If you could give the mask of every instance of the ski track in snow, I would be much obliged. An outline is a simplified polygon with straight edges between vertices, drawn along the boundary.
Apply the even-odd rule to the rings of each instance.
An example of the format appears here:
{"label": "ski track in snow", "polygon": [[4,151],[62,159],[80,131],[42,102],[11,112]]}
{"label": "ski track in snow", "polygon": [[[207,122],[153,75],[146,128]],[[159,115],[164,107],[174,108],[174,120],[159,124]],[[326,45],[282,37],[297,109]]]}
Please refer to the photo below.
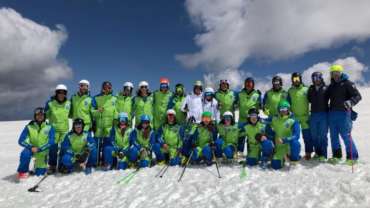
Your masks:
{"label": "ski track in snow", "polygon": [[162,178],[154,177],[163,166],[157,166],[141,170],[137,174],[128,184],[117,184],[118,179],[135,170],[101,172],[103,171],[96,171],[86,177],[83,173],[74,173],[70,175],[60,175],[50,176],[40,185],[41,193],[31,193],[26,190],[32,186],[41,178],[31,177],[21,183],[15,183],[15,173],[21,149],[17,144],[18,136],[27,121],[0,122],[0,186],[1,190],[0,201],[0,207],[30,207],[34,208],[45,207],[80,207],[84,208],[93,207],[125,207],[129,208],[146,207],[300,207],[362,207],[370,207],[370,167],[369,134],[370,112],[368,108],[370,100],[367,96],[370,89],[361,90],[364,99],[355,109],[360,115],[354,125],[353,136],[359,150],[361,164],[355,165],[353,174],[349,165],[339,165],[321,164],[314,162],[303,162],[290,168],[287,167],[280,171],[262,170],[258,168],[247,168],[247,177],[240,179],[241,166],[220,165],[221,180],[217,176],[216,166],[207,167],[201,166],[189,166],[181,182],[177,182],[182,169],[178,167],[170,167]]}

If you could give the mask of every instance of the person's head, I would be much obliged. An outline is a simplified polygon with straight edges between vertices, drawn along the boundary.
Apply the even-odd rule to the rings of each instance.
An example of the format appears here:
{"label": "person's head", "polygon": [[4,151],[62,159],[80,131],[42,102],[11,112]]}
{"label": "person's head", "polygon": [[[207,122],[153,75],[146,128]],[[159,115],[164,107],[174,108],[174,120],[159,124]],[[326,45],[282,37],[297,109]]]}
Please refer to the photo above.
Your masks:
{"label": "person's head", "polygon": [[176,122],[176,114],[175,110],[171,109],[168,109],[166,115],[167,113],[167,122],[170,124],[175,124]]}
{"label": "person's head", "polygon": [[283,100],[279,102],[278,107],[278,111],[280,116],[288,116],[290,112],[290,105],[288,101],[284,100]]}
{"label": "person's head", "polygon": [[212,113],[207,111],[206,111],[202,113],[202,123],[205,125],[210,125],[212,122]]}
{"label": "person's head", "polygon": [[55,99],[59,102],[64,102],[66,100],[67,94],[67,87],[65,85],[61,84],[60,84],[56,86],[55,91]]}
{"label": "person's head", "polygon": [[150,119],[149,115],[142,115],[140,118],[140,123],[142,128],[145,129],[150,128]]}
{"label": "person's head", "polygon": [[132,95],[133,87],[134,87],[132,83],[130,82],[125,82],[123,86],[122,93],[122,95],[126,96],[130,96]]}
{"label": "person's head", "polygon": [[111,82],[107,81],[104,81],[102,84],[102,90],[101,90],[104,95],[107,95],[112,93],[112,86]]}
{"label": "person's head", "polygon": [[194,83],[193,92],[194,94],[199,95],[202,93],[203,87],[202,83],[201,81],[197,81]]}
{"label": "person's head", "polygon": [[344,69],[341,65],[333,65],[330,67],[330,71],[331,79],[335,81],[335,82],[339,82],[341,81],[341,77]]}
{"label": "person's head", "polygon": [[230,111],[226,111],[223,115],[222,118],[223,124],[227,126],[233,125],[234,123],[233,115]]}
{"label": "person's head", "polygon": [[244,87],[247,91],[251,91],[254,90],[254,86],[255,84],[254,79],[251,77],[249,77],[245,79],[244,83]]}
{"label": "person's head", "polygon": [[299,72],[296,72],[292,73],[291,77],[291,81],[293,86],[298,87],[302,84],[302,77],[300,73]]}
{"label": "person's head", "polygon": [[272,80],[272,87],[274,91],[278,91],[282,89],[283,83],[282,78],[279,76],[274,76]]}
{"label": "person's head", "polygon": [[38,108],[35,108],[34,113],[34,120],[35,122],[40,124],[41,123],[45,121],[45,112],[44,108],[40,107],[36,107]]}
{"label": "person's head", "polygon": [[255,125],[259,120],[259,112],[256,108],[252,108],[248,110],[248,118],[247,118],[249,123],[253,125]]}
{"label": "person's head", "polygon": [[80,80],[79,83],[79,92],[81,95],[88,94],[89,90],[89,88],[90,84],[88,80]]}
{"label": "person's head", "polygon": [[76,134],[79,135],[83,133],[84,129],[84,124],[85,126],[83,119],[79,118],[75,118],[77,119],[74,119],[72,127],[72,131]]}
{"label": "person's head", "polygon": [[177,85],[176,83],[175,90],[175,95],[178,96],[184,96],[185,94],[185,89],[183,84],[179,83]]}
{"label": "person's head", "polygon": [[313,72],[311,76],[312,82],[312,84],[316,86],[320,86],[324,84],[323,75],[321,72],[314,72],[314,74]]}
{"label": "person's head", "polygon": [[228,90],[229,88],[229,81],[225,79],[224,80],[220,80],[220,85],[219,86],[221,91],[225,91],[224,92]]}
{"label": "person's head", "polygon": [[212,100],[214,96],[214,92],[213,88],[209,87],[208,87],[205,89],[204,96],[207,101],[211,101]]}
{"label": "person's head", "polygon": [[149,93],[149,86],[148,82],[144,81],[141,81],[138,86],[139,87],[138,92],[140,93],[137,93],[141,96],[147,96]]}
{"label": "person's head", "polygon": [[170,85],[168,78],[160,78],[160,91],[163,92],[167,92],[169,89],[169,83]]}
{"label": "person's head", "polygon": [[121,129],[126,129],[129,125],[129,123],[128,114],[124,112],[122,112],[118,114],[118,127]]}

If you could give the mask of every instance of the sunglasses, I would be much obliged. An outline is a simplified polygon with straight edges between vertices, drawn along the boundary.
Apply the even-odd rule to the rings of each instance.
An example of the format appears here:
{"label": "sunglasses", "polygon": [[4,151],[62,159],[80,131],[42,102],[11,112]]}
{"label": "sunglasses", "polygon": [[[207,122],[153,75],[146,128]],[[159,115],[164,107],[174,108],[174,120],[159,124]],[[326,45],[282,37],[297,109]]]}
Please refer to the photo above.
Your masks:
{"label": "sunglasses", "polygon": [[66,91],[62,90],[58,90],[57,89],[56,94],[62,94],[66,95],[68,93]]}
{"label": "sunglasses", "polygon": [[299,77],[293,77],[292,80],[294,82],[300,82],[301,81]]}
{"label": "sunglasses", "polygon": [[149,87],[145,86],[142,86],[139,88],[143,89],[147,89]]}
{"label": "sunglasses", "polygon": [[284,107],[285,108],[280,108],[279,110],[280,112],[284,112],[290,110],[288,108]]}

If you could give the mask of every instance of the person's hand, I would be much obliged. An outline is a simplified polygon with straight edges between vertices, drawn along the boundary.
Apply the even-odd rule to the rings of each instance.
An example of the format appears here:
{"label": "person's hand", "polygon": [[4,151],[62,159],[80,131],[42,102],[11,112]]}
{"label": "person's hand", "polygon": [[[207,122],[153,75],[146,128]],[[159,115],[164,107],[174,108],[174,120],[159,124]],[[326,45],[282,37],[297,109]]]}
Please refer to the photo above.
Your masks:
{"label": "person's hand", "polygon": [[123,159],[125,155],[122,151],[120,151],[117,153],[117,157],[120,159]]}
{"label": "person's hand", "polygon": [[283,140],[281,138],[277,138],[276,141],[277,144],[283,144]]}
{"label": "person's hand", "polygon": [[104,111],[104,108],[103,107],[99,107],[98,109],[98,113],[99,111],[100,113]]}
{"label": "person's hand", "polygon": [[38,148],[36,147],[32,147],[31,149],[32,153],[37,153],[38,152]]}
{"label": "person's hand", "polygon": [[351,109],[353,105],[352,104],[351,100],[348,100],[344,102],[344,105],[347,110]]}
{"label": "person's hand", "polygon": [[264,135],[262,135],[261,138],[261,142],[267,140],[267,137]]}
{"label": "person's hand", "polygon": [[163,149],[167,151],[169,147],[168,146],[167,144],[163,144]]}

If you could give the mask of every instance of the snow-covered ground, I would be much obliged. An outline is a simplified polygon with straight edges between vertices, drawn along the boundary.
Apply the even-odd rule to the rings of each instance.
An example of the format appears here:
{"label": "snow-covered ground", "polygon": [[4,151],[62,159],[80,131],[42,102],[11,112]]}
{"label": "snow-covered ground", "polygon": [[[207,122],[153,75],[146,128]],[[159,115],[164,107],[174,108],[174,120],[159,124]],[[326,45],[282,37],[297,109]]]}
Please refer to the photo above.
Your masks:
{"label": "snow-covered ground", "polygon": [[220,170],[222,178],[217,178],[216,167],[189,167],[180,183],[176,182],[182,169],[170,167],[163,178],[154,178],[161,167],[157,166],[149,169],[142,170],[127,184],[117,184],[117,180],[134,170],[105,172],[97,171],[88,176],[81,173],[76,173],[66,176],[52,176],[46,179],[41,186],[42,192],[38,193],[31,193],[26,191],[40,179],[32,176],[21,184],[15,182],[15,173],[21,148],[17,144],[18,135],[27,121],[11,122],[0,122],[0,207],[133,207],[255,207],[370,207],[370,142],[369,137],[370,107],[370,89],[362,90],[363,100],[356,108],[360,118],[354,123],[353,137],[357,144],[360,155],[360,163],[354,167],[354,173],[351,172],[351,167],[344,165],[319,164],[314,162],[302,162],[294,167],[280,171],[263,171],[258,168],[247,168],[247,175],[244,179],[240,178],[240,166],[231,166],[221,165]]}

